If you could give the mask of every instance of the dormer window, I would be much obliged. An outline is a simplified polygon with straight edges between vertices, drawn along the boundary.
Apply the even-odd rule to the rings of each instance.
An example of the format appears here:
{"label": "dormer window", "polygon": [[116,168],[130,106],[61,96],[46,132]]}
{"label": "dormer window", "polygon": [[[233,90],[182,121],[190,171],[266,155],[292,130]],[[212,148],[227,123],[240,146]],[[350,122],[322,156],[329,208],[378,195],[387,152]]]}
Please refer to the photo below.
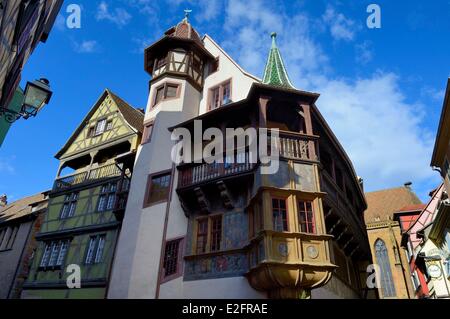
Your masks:
{"label": "dormer window", "polygon": [[231,80],[227,80],[221,84],[211,89],[210,88],[209,97],[209,109],[212,110],[227,104],[231,102]]}

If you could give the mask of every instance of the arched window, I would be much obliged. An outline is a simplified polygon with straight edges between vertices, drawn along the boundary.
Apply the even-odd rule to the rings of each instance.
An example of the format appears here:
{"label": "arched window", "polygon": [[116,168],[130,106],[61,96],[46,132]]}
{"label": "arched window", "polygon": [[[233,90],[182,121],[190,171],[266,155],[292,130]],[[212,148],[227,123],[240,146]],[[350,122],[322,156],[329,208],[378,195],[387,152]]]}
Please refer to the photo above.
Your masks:
{"label": "arched window", "polygon": [[389,260],[388,251],[385,244],[383,240],[379,239],[375,243],[375,250],[376,260],[380,269],[380,281],[383,297],[394,297],[396,296],[394,283],[392,275],[390,262]]}

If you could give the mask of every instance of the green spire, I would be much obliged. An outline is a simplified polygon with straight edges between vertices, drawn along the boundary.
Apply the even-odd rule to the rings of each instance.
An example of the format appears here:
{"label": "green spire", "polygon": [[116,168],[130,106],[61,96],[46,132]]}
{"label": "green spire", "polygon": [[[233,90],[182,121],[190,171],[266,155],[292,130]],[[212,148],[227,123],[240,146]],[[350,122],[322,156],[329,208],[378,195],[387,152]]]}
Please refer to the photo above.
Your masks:
{"label": "green spire", "polygon": [[279,50],[276,43],[276,37],[277,35],[274,31],[271,35],[272,39],[272,45],[267,62],[264,73],[263,79],[263,83],[268,85],[281,86],[281,87],[295,89],[290,81],[286,70]]}

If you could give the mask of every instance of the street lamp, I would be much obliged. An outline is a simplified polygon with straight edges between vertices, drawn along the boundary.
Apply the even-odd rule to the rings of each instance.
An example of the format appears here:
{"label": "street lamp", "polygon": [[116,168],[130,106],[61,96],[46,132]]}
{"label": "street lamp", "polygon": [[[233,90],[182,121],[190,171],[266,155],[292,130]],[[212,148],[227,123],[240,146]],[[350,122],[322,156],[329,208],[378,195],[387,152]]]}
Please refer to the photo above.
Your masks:
{"label": "street lamp", "polygon": [[8,109],[9,108],[0,107],[0,116],[4,115],[7,122],[12,123],[22,117],[25,119],[36,116],[38,112],[42,109],[45,104],[48,104],[52,95],[52,91],[50,90],[49,81],[46,79],[42,78],[31,82],[27,82],[24,95],[24,101],[19,112]]}

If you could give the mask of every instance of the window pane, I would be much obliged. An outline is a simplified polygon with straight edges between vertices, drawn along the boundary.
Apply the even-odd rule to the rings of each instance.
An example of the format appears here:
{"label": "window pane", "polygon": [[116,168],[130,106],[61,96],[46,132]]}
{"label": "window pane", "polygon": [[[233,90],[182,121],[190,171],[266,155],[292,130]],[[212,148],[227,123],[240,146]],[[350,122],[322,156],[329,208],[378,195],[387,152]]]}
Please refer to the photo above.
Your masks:
{"label": "window pane", "polygon": [[44,252],[41,260],[40,267],[45,267],[47,266],[50,255],[51,249],[51,245],[47,243],[45,246]]}
{"label": "window pane", "polygon": [[69,210],[69,203],[68,205],[67,203],[63,205],[61,211],[60,218],[62,219],[67,217],[67,214]]}
{"label": "window pane", "polygon": [[178,85],[167,85],[166,99],[167,98],[172,98],[177,96]]}
{"label": "window pane", "polygon": [[68,245],[68,241],[62,241],[61,244],[58,257],[56,264],[57,266],[61,266],[63,264],[65,256],[67,251]]}
{"label": "window pane", "polygon": [[99,236],[97,250],[96,249],[95,259],[94,263],[100,263],[102,259],[105,243],[105,236],[101,235],[103,236]]}
{"label": "window pane", "polygon": [[163,98],[164,96],[164,87],[161,87],[157,89],[156,94],[155,100],[155,104],[159,103]]}
{"label": "window pane", "polygon": [[224,105],[230,102],[231,100],[231,95],[230,82],[228,82],[222,86],[223,91],[222,98],[222,105]]}
{"label": "window pane", "polygon": [[96,243],[96,237],[91,237],[89,242],[87,254],[86,252],[86,258],[85,263],[87,264],[91,264],[93,260],[93,256]]}
{"label": "window pane", "polygon": [[112,210],[114,208],[115,198],[115,194],[111,194],[107,196],[109,197],[108,198],[106,210]]}
{"label": "window pane", "polygon": [[49,266],[53,266],[56,265],[57,258],[59,254],[59,242],[52,242],[52,249],[51,251],[50,260],[48,264]]}
{"label": "window pane", "polygon": [[76,202],[71,202],[69,206],[69,210],[68,217],[73,217],[75,214],[76,206]]}
{"label": "window pane", "polygon": [[315,225],[314,216],[312,208],[312,202],[308,201],[299,201],[298,204],[298,212],[299,228],[301,232],[311,233],[315,233]]}
{"label": "window pane", "polygon": [[211,90],[211,109],[214,109],[220,106],[220,88],[218,87],[216,88]]}
{"label": "window pane", "polygon": [[99,198],[98,209],[96,209],[100,212],[105,211],[106,205],[106,195],[101,195]]}
{"label": "window pane", "polygon": [[222,216],[220,215],[221,216],[216,216],[211,218],[212,223],[211,236],[211,251],[217,251],[221,249],[222,231]]}
{"label": "window pane", "polygon": [[166,200],[169,194],[170,182],[171,177],[170,173],[168,174],[160,175],[152,177],[152,179],[150,187],[150,191],[147,203],[153,203]]}
{"label": "window pane", "polygon": [[98,122],[96,128],[95,135],[96,135],[100,134],[104,132],[106,123],[106,119],[104,119],[99,121]]}
{"label": "window pane", "polygon": [[164,262],[163,266],[164,270],[164,276],[166,277],[177,273],[178,265],[178,259],[180,240],[174,240],[172,241],[168,241],[166,244],[165,249]]}
{"label": "window pane", "polygon": [[278,231],[288,231],[287,221],[287,217],[286,204],[284,199],[272,199],[273,219],[273,230]]}
{"label": "window pane", "polygon": [[113,129],[112,128],[112,121],[111,120],[107,122],[106,127],[106,131]]}
{"label": "window pane", "polygon": [[209,219],[205,218],[204,219],[198,220],[197,239],[197,244],[196,246],[197,250],[197,254],[206,252],[207,238],[208,224],[208,220]]}

